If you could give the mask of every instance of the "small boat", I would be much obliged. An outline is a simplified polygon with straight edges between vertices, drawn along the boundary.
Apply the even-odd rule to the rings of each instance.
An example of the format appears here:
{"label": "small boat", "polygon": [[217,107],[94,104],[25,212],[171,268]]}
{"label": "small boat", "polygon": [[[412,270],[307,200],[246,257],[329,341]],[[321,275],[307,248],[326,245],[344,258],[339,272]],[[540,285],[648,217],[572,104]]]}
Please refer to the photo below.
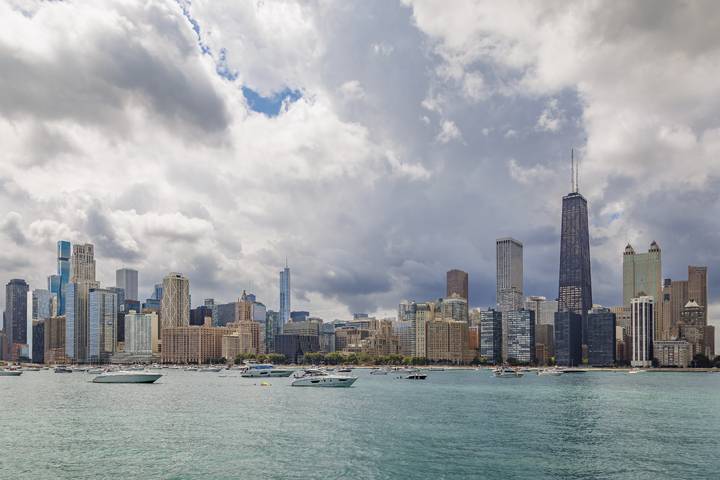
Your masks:
{"label": "small boat", "polygon": [[352,372],[352,368],[348,367],[344,367],[337,369],[337,372],[340,373],[350,373]]}
{"label": "small boat", "polygon": [[104,373],[104,370],[101,368],[94,367],[96,368],[91,368],[86,371],[86,373],[90,374],[94,374],[96,375]]}
{"label": "small boat", "polygon": [[639,369],[637,368],[633,368],[626,373],[631,374],[637,374],[642,373],[646,370]]}
{"label": "small boat", "polygon": [[0,376],[19,376],[23,373],[21,370],[9,369],[5,368],[7,369],[0,369]]}
{"label": "small boat", "polygon": [[217,373],[221,371],[222,369],[222,367],[216,367],[211,365],[211,366],[199,368],[199,372],[213,373]]}
{"label": "small boat", "polygon": [[499,378],[520,378],[525,374],[517,370],[512,368],[506,367],[500,367],[493,370],[494,377]]}
{"label": "small boat", "polygon": [[198,371],[198,368],[197,367],[187,367],[183,369],[186,371],[196,371],[194,372]]}
{"label": "small boat", "polygon": [[414,380],[425,380],[427,377],[426,373],[416,372],[415,373],[411,373],[405,377],[405,379]]}
{"label": "small boat", "polygon": [[57,365],[54,370],[54,373],[71,373],[74,371],[65,365]]}
{"label": "small boat", "polygon": [[426,370],[431,371],[445,371],[445,368],[441,367],[430,367]]}
{"label": "small boat", "polygon": [[298,387],[349,387],[356,381],[358,377],[347,376],[331,374],[318,369],[308,369],[291,383],[291,386]]}
{"label": "small boat", "polygon": [[105,372],[97,376],[93,379],[93,383],[153,383],[160,378],[163,374],[149,372],[127,371],[115,371],[111,372]]}
{"label": "small boat", "polygon": [[556,368],[549,368],[545,369],[541,369],[537,370],[537,375],[540,376],[559,376],[563,374],[564,373],[563,371]]}
{"label": "small boat", "polygon": [[272,385],[269,382],[265,381],[261,381],[260,384],[260,386],[264,387],[268,387]]}
{"label": "small boat", "polygon": [[26,371],[31,371],[35,372],[37,371],[41,371],[41,368],[37,367],[25,367],[21,370]]}

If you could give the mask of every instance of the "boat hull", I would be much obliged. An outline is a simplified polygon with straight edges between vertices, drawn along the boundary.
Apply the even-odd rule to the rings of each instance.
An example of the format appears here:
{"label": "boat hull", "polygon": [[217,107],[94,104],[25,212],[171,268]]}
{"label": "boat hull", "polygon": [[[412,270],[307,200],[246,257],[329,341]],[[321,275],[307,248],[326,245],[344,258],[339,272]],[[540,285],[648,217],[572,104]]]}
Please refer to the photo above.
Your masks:
{"label": "boat hull", "polygon": [[22,373],[22,371],[0,371],[0,376],[14,376],[12,377],[20,376]]}
{"label": "boat hull", "polygon": [[288,377],[295,373],[291,370],[253,370],[241,374],[241,377],[251,378]]}
{"label": "boat hull", "polygon": [[99,375],[93,379],[93,383],[153,383],[159,379],[163,374],[156,374],[152,373],[148,374],[141,374],[127,373],[125,374]]}
{"label": "boat hull", "polygon": [[334,377],[312,376],[314,377],[301,378],[294,380],[291,385],[295,387],[329,387],[344,388],[349,387],[356,381],[358,377]]}

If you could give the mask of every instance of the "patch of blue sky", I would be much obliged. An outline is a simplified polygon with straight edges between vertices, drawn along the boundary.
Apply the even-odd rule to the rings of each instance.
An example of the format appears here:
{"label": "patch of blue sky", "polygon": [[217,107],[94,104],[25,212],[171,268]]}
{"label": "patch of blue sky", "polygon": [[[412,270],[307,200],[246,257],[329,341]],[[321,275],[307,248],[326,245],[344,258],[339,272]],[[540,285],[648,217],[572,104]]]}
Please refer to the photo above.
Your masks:
{"label": "patch of blue sky", "polygon": [[293,103],[302,97],[302,92],[298,90],[294,90],[286,88],[269,96],[263,96],[248,87],[243,86],[242,91],[250,108],[256,112],[262,113],[270,117],[278,116],[285,102]]}

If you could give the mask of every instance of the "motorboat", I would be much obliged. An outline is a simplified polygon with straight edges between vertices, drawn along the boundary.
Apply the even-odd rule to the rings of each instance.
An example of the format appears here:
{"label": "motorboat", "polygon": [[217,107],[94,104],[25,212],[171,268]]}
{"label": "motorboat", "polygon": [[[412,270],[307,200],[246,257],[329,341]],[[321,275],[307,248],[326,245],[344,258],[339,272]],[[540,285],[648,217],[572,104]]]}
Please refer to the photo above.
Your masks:
{"label": "motorboat", "polygon": [[500,367],[493,370],[493,375],[497,378],[518,378],[523,377],[524,373],[518,370],[508,367]]}
{"label": "motorboat", "polygon": [[563,371],[556,368],[548,368],[544,369],[541,369],[537,370],[537,375],[540,376],[559,376],[563,374],[564,373]]}
{"label": "motorboat", "polygon": [[0,376],[19,376],[23,373],[22,370],[10,369],[11,368],[7,368],[3,369],[0,369]]}
{"label": "motorboat", "polygon": [[411,373],[405,377],[405,379],[414,380],[424,380],[427,378],[427,374],[420,372],[413,372],[415,373]]}
{"label": "motorboat", "polygon": [[200,368],[199,370],[200,372],[213,373],[219,373],[223,368],[224,367],[219,367],[210,365],[210,366]]}
{"label": "motorboat", "polygon": [[33,372],[37,371],[41,371],[41,368],[37,367],[23,367],[22,371],[33,371]]}
{"label": "motorboat", "polygon": [[293,374],[294,370],[288,369],[280,369],[276,368],[271,364],[260,364],[247,362],[242,372],[241,377],[249,378],[268,377],[288,377]]}
{"label": "motorboat", "polygon": [[352,372],[352,368],[350,367],[342,367],[336,370],[338,371],[336,372],[341,373],[350,373]]}
{"label": "motorboat", "polygon": [[631,374],[636,374],[643,373],[644,371],[644,370],[636,368],[633,368],[626,373]]}
{"label": "motorboat", "polygon": [[132,371],[112,371],[110,372],[105,372],[97,376],[93,379],[93,383],[153,383],[163,375],[159,373]]}
{"label": "motorboat", "polygon": [[349,387],[359,378],[348,376],[331,374],[318,369],[309,369],[302,372],[304,373],[291,382],[291,386],[300,387]]}
{"label": "motorboat", "polygon": [[65,365],[57,365],[54,370],[54,373],[71,373],[74,371]]}
{"label": "motorboat", "polygon": [[96,375],[104,373],[104,370],[101,368],[95,367],[87,370],[86,373],[90,374],[94,374]]}
{"label": "motorboat", "polygon": [[390,371],[386,368],[383,369],[375,368],[370,371],[370,375],[388,375],[388,374]]}
{"label": "motorboat", "polygon": [[445,371],[445,368],[441,367],[430,367],[426,370],[431,371]]}
{"label": "motorboat", "polygon": [[193,366],[190,366],[183,369],[186,371],[193,371],[197,372],[198,370],[198,368]]}

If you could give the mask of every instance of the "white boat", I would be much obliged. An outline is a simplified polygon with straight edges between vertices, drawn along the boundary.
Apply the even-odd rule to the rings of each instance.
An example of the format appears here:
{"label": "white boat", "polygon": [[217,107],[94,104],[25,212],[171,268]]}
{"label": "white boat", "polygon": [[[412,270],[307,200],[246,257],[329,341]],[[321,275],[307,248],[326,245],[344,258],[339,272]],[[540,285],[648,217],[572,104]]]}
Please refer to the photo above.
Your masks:
{"label": "white boat", "polygon": [[191,367],[193,366],[184,368],[185,371],[198,371],[198,368],[196,367]]}
{"label": "white boat", "polygon": [[352,372],[352,368],[350,367],[342,367],[336,370],[340,373],[350,373]]}
{"label": "white boat", "polygon": [[383,369],[375,368],[370,371],[370,375],[388,375],[389,371],[388,369]]}
{"label": "white boat", "polygon": [[21,370],[26,371],[41,371],[41,368],[37,367],[25,367]]}
{"label": "white boat", "polygon": [[93,379],[93,383],[153,383],[163,375],[159,373],[132,371],[113,371],[111,372],[105,372],[97,376]]}
{"label": "white boat", "polygon": [[202,372],[218,373],[219,372],[222,370],[222,367],[218,367],[214,366],[210,365],[212,366],[204,367],[200,368],[199,371]]}
{"label": "white boat", "polygon": [[559,376],[563,374],[564,373],[563,371],[556,368],[549,368],[545,369],[541,369],[537,370],[537,375],[540,376]]}
{"label": "white boat", "polygon": [[250,378],[267,377],[288,377],[294,373],[294,370],[288,369],[279,369],[270,364],[246,363],[240,377]]}
{"label": "white boat", "polygon": [[513,369],[508,367],[500,367],[493,370],[493,375],[497,378],[521,378],[524,374],[518,370]]}
{"label": "white boat", "polygon": [[23,373],[21,370],[5,369],[0,369],[0,376],[19,376]]}
{"label": "white boat", "polygon": [[445,371],[445,368],[441,367],[430,367],[426,370],[431,371]]}
{"label": "white boat", "polygon": [[644,371],[644,370],[636,368],[633,368],[626,373],[631,374],[636,374],[643,373]]}
{"label": "white boat", "polygon": [[425,373],[417,372],[410,374],[405,377],[405,379],[416,380],[424,380],[428,377]]}
{"label": "white boat", "polygon": [[104,370],[101,368],[94,367],[96,368],[91,368],[86,371],[86,373],[90,374],[94,374],[96,375],[104,373]]}
{"label": "white boat", "polygon": [[57,365],[54,370],[54,373],[72,373],[73,371],[65,365]]}
{"label": "white boat", "polygon": [[308,369],[299,377],[294,380],[290,385],[297,387],[349,387],[356,381],[358,377],[330,374],[318,369]]}

